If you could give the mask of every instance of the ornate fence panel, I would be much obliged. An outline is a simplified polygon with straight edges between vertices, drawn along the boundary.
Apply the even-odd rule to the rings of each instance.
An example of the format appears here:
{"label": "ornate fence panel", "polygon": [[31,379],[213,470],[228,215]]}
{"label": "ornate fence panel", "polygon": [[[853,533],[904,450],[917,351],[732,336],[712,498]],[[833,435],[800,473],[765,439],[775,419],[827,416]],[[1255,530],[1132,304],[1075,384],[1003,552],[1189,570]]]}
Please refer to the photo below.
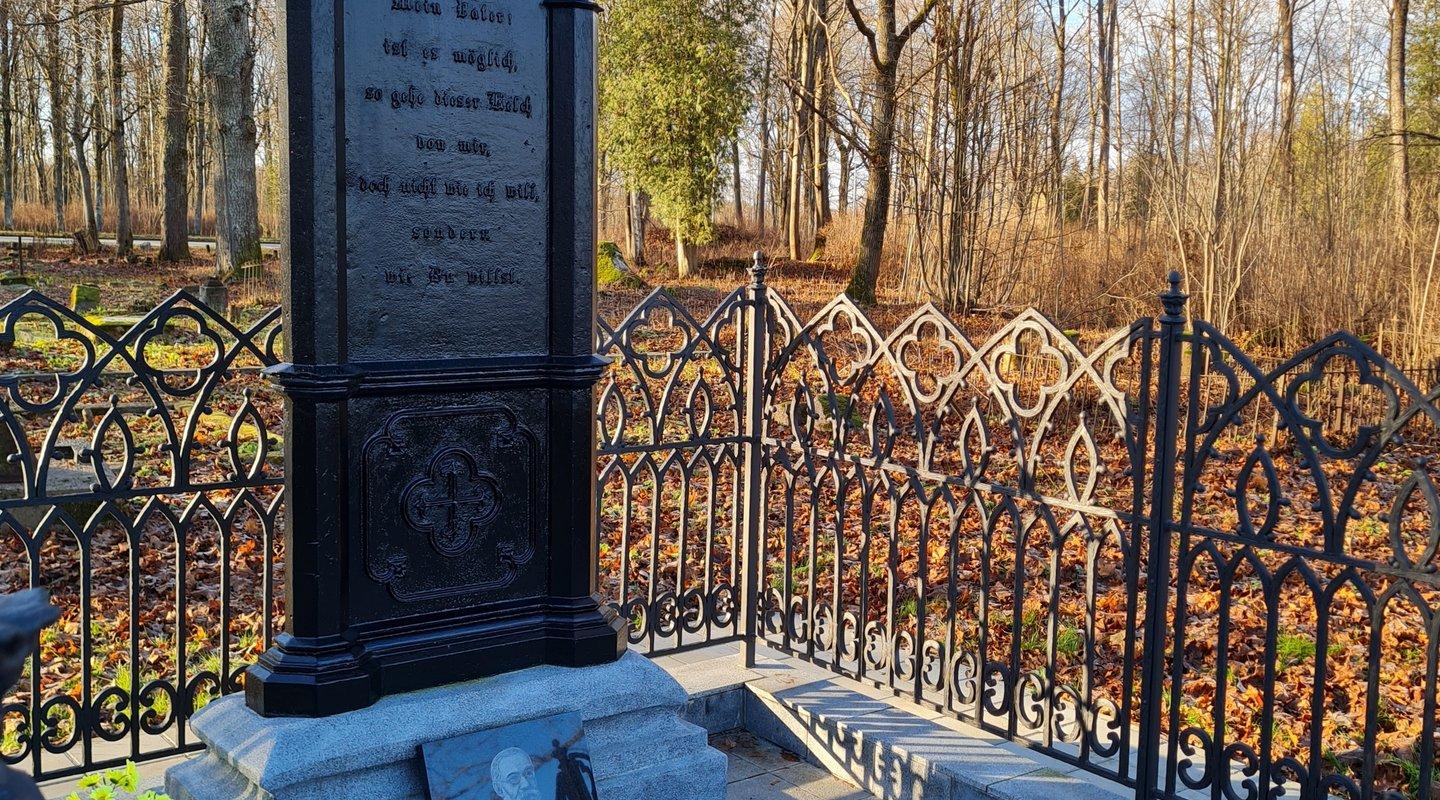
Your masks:
{"label": "ornate fence panel", "polygon": [[0,709],[0,751],[6,764],[26,763],[34,776],[47,778],[192,749],[184,721],[213,695],[238,689],[243,666],[268,645],[279,615],[275,595],[276,520],[281,500],[280,403],[258,371],[277,361],[278,308],[242,330],[182,291],[139,319],[118,324],[88,319],[34,292],[0,307],[0,349],[9,363],[0,380],[0,451],[0,590],[46,586],[64,615],[45,633],[20,685]]}
{"label": "ornate fence panel", "polygon": [[[1440,622],[1436,554],[1440,549],[1440,388],[1424,389],[1352,336],[1338,335],[1263,369],[1207,323],[1188,320],[1176,285],[1164,296],[1166,313],[1083,346],[1036,312],[1023,313],[980,341],[970,339],[938,310],[926,306],[884,335],[844,297],[805,320],[759,281],[701,324],[662,294],[649,298],[696,334],[649,337],[649,351],[608,350],[658,387],[678,387],[687,361],[725,351],[716,373],[734,393],[722,451],[739,476],[726,497],[734,544],[750,538],[754,560],[734,561],[735,550],[690,544],[691,557],[680,558],[680,524],[639,508],[653,501],[643,482],[616,478],[655,448],[648,416],[621,467],[616,410],[601,413],[601,471],[615,485],[602,500],[601,583],[632,623],[632,640],[662,650],[737,633],[904,696],[1133,788],[1137,798],[1404,798],[1433,796]],[[702,563],[743,585],[755,612],[709,617]],[[682,424],[660,463],[706,439]],[[612,552],[623,529],[632,554],[618,572]],[[673,506],[692,496],[677,470]],[[637,396],[629,407],[664,406]]]}
{"label": "ornate fence panel", "polygon": [[629,625],[629,642],[655,654],[733,639],[740,635],[741,486],[745,462],[744,389],[740,367],[744,352],[744,292],[730,294],[702,323],[663,290],[656,290],[615,327],[600,320],[596,352],[613,360],[598,389],[597,517],[600,527],[596,557],[597,585]]}
{"label": "ornate fence panel", "polygon": [[1140,618],[1138,570],[1144,535],[1144,474],[1128,468],[1144,461],[1149,342],[1147,320],[1084,350],[1037,312],[1023,313],[979,345],[971,342],[943,313],[927,305],[884,337],[843,297],[802,323],[781,299],[774,299],[774,355],[768,367],[765,459],[768,520],[762,557],[764,634],[771,645],[884,687],[1127,784],[1133,780],[1131,724],[1138,680],[1135,639],[1124,635]]}
{"label": "ornate fence panel", "polygon": [[[1356,337],[1339,333],[1264,369],[1210,324],[1196,320],[1185,340],[1176,512],[1158,546],[1165,548],[1173,596],[1162,653],[1166,667],[1160,713],[1167,734],[1160,788],[1168,796],[1187,789],[1215,797],[1429,798],[1435,796],[1437,649],[1440,645],[1440,584],[1436,554],[1440,546],[1440,386],[1421,387]],[[1336,375],[1356,376],[1346,406],[1308,403],[1309,387],[1336,383]],[[1254,433],[1247,421],[1257,416],[1279,420],[1272,431]]]}

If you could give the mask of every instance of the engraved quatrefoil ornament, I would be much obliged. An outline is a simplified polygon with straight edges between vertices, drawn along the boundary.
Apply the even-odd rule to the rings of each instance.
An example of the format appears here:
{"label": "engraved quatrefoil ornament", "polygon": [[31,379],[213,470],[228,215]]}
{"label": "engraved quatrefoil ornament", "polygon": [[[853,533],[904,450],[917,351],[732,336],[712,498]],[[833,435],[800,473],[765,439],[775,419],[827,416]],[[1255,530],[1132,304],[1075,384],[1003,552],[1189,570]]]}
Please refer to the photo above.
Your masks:
{"label": "engraved quatrefoil ornament", "polygon": [[498,515],[502,500],[499,484],[493,475],[479,468],[473,456],[462,448],[453,447],[440,450],[432,458],[426,472],[407,487],[401,497],[405,522],[416,531],[428,535],[433,548],[443,556],[453,557],[462,553],[478,540],[481,529]]}

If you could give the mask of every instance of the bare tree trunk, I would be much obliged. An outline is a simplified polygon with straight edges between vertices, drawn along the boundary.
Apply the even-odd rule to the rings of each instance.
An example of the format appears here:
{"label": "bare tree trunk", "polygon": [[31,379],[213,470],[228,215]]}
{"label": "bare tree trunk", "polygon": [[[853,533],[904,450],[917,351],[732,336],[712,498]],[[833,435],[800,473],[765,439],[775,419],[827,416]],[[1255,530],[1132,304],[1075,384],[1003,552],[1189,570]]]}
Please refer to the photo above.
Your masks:
{"label": "bare tree trunk", "polygon": [[788,257],[795,262],[804,259],[809,254],[802,252],[801,239],[803,232],[806,190],[810,183],[807,179],[807,153],[810,149],[812,114],[809,104],[814,102],[815,77],[811,9],[810,2],[797,3],[794,14],[791,59],[793,63],[793,110],[791,122],[787,178],[786,236]]}
{"label": "bare tree trunk", "polygon": [[79,84],[74,88],[75,108],[69,133],[74,152],[74,156],[83,204],[83,229],[78,232],[77,243],[82,254],[91,254],[98,246],[98,214],[91,169],[87,158],[85,145],[91,134],[92,128],[88,126],[82,127],[84,116],[81,112],[84,101]]}
{"label": "bare tree trunk", "polygon": [[1068,37],[1066,0],[1058,0],[1057,7],[1058,19],[1052,23],[1055,49],[1055,72],[1050,104],[1049,134],[1050,138],[1050,167],[1052,212],[1055,226],[1061,237],[1061,258],[1063,258],[1063,235],[1065,216],[1063,189],[1064,153],[1063,111],[1067,69],[1067,43]]}
{"label": "bare tree trunk", "polygon": [[48,86],[51,143],[53,159],[51,180],[53,209],[56,230],[63,232],[66,228],[65,217],[66,141],[65,101],[61,93],[61,48],[59,22],[53,10],[47,10],[44,14],[44,26],[46,33],[46,75]]}
{"label": "bare tree trunk", "polygon": [[631,191],[626,194],[627,235],[626,252],[632,265],[637,267],[646,266],[645,243],[650,201],[649,195],[642,191]]}
{"label": "bare tree trunk", "polygon": [[1293,208],[1294,162],[1293,132],[1296,107],[1296,70],[1294,36],[1294,0],[1277,0],[1277,20],[1281,71],[1277,98],[1280,114],[1278,151],[1282,183],[1281,188],[1282,201],[1287,209]]}
{"label": "bare tree trunk", "polygon": [[1112,105],[1114,93],[1114,78],[1116,26],[1116,0],[1096,0],[1097,39],[1099,79],[1097,111],[1099,140],[1097,147],[1098,195],[1097,199],[1099,228],[1101,235],[1109,233],[1113,215],[1111,194],[1110,153],[1112,145]]}
{"label": "bare tree trunk", "polygon": [[8,230],[14,230],[16,151],[13,135],[14,101],[14,73],[17,60],[14,53],[15,47],[10,27],[11,23],[9,3],[0,3],[0,116],[0,148],[3,152],[3,185],[0,189],[3,195],[3,227]]}
{"label": "bare tree trunk", "polygon": [[736,226],[740,228],[744,228],[744,215],[741,180],[741,163],[739,141],[738,136],[731,141],[733,176],[732,174],[733,194],[733,202]]}
{"label": "bare tree trunk", "polygon": [[203,230],[204,216],[207,190],[211,188],[207,172],[206,144],[208,137],[210,110],[203,101],[195,108],[194,143],[194,195],[192,199],[192,214],[190,226],[191,233],[198,233]]}
{"label": "bare tree trunk", "polygon": [[124,3],[118,0],[112,3],[110,26],[110,115],[111,123],[110,158],[112,169],[112,191],[115,197],[116,215],[116,253],[120,256],[127,256],[133,251],[133,234],[130,215],[128,169],[125,141],[125,115],[123,99],[124,81],[124,71],[122,43]]}
{"label": "bare tree trunk", "polygon": [[[92,90],[88,115],[88,128],[93,134],[92,147],[94,158],[91,172],[94,207],[93,214],[97,226],[104,227],[106,193],[105,195],[106,157],[110,141],[109,117],[102,107],[102,87],[108,87],[108,77],[101,59],[97,58],[91,62],[92,72],[90,79]],[[77,79],[83,80],[83,65],[77,63],[76,71]],[[103,28],[97,27],[95,33],[103,36]],[[77,120],[81,114],[78,104],[75,113]],[[80,13],[77,6],[76,16]]]}
{"label": "bare tree trunk", "polygon": [[204,214],[207,192],[211,187],[207,175],[207,152],[208,130],[212,114],[209,101],[207,85],[203,72],[204,57],[207,51],[205,29],[203,24],[199,30],[196,52],[198,70],[196,75],[195,100],[193,105],[194,133],[192,156],[194,171],[191,232],[198,233],[203,230]]}
{"label": "bare tree trunk", "polygon": [[845,292],[856,302],[874,304],[889,217],[892,184],[892,160],[894,140],[894,118],[896,103],[896,78],[894,64],[877,68],[873,112],[867,149],[868,179],[861,234],[859,256]]}
{"label": "bare tree trunk", "polygon": [[858,303],[874,303],[890,210],[897,96],[897,74],[900,56],[907,41],[922,24],[937,4],[937,0],[928,0],[903,29],[897,30],[896,0],[877,0],[873,26],[865,21],[855,0],[846,0],[846,7],[857,28],[868,44],[874,81],[870,92],[873,96],[868,138],[864,154],[868,170],[867,196],[864,210],[859,254],[845,292]]}
{"label": "bare tree trunk", "polygon": [[760,115],[758,122],[760,141],[760,149],[757,173],[756,202],[757,232],[762,238],[766,230],[767,181],[770,164],[770,94],[772,75],[772,64],[775,42],[774,23],[779,3],[774,3],[772,7],[764,69],[759,94]]}
{"label": "bare tree trunk", "polygon": [[161,261],[188,261],[190,257],[188,221],[188,157],[187,148],[189,100],[187,91],[189,71],[189,34],[184,0],[171,0],[166,10],[164,51],[165,65],[165,87],[164,152],[162,190],[163,200]]}
{"label": "bare tree trunk", "polygon": [[78,129],[72,129],[71,134],[84,209],[84,228],[78,232],[77,243],[82,254],[89,255],[98,248],[98,231],[97,210],[93,191],[92,174],[85,153],[85,145],[89,133],[83,135]]}
{"label": "bare tree trunk", "polygon": [[1392,208],[1395,229],[1400,236],[1407,237],[1410,217],[1410,201],[1406,92],[1406,33],[1408,21],[1409,0],[1392,0],[1390,8],[1390,40],[1387,64],[1389,97],[1390,161]]}
{"label": "bare tree trunk", "polygon": [[814,93],[814,101],[818,111],[813,115],[811,149],[812,174],[814,201],[814,250],[823,250],[825,244],[822,232],[832,219],[829,192],[829,148],[828,121],[830,117],[832,100],[829,73],[826,67],[829,57],[829,40],[828,36],[829,10],[828,0],[814,0],[815,19],[812,44],[809,55]]}
{"label": "bare tree trunk", "polygon": [[256,127],[254,115],[254,71],[255,51],[251,33],[250,5],[243,0],[205,0],[204,22],[209,46],[204,65],[218,129],[219,176],[217,206],[223,203],[223,236],[217,236],[216,269],[220,275],[261,261],[256,184]]}
{"label": "bare tree trunk", "polygon": [[686,278],[692,275],[696,264],[696,248],[694,244],[685,242],[677,229],[674,235],[675,239],[676,251],[677,277]]}

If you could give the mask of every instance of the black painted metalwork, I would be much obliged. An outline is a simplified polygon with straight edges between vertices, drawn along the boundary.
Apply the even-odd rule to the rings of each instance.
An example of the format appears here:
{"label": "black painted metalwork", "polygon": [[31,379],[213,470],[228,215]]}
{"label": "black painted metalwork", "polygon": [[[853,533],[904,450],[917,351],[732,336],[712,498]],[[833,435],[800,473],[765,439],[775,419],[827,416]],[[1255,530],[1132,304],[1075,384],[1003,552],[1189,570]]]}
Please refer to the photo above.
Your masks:
{"label": "black painted metalwork", "polygon": [[45,586],[66,615],[43,639],[17,692],[7,695],[0,710],[0,751],[6,764],[25,764],[36,777],[55,777],[193,749],[184,721],[212,696],[239,689],[244,667],[270,642],[281,613],[274,590],[278,577],[276,523],[283,496],[277,432],[281,423],[279,398],[259,370],[278,362],[279,308],[240,328],[181,291],[121,331],[32,291],[0,307],[0,351],[35,368],[0,375],[0,449],[9,457],[0,499],[0,573],[3,590]]}
{"label": "black painted metalwork", "polygon": [[1149,322],[1143,320],[1086,351],[1037,312],[1021,314],[980,344],[973,343],[940,311],[927,305],[884,336],[843,296],[803,322],[774,296],[765,457],[768,520],[762,556],[763,637],[771,646],[885,688],[1124,783],[1132,783],[1138,641],[1099,641],[1094,624],[1097,603],[1112,602],[1135,628],[1146,523],[1143,508],[1148,417],[1144,413],[1152,346]]}
{"label": "black painted metalwork", "polygon": [[[1085,344],[1032,311],[973,341],[936,308],[924,307],[884,335],[844,297],[804,320],[767,285],[759,258],[749,281],[702,318],[662,289],[617,323],[599,322],[594,349],[611,360],[595,392],[597,545],[584,567],[611,610],[629,621],[628,641],[654,655],[739,640],[751,660],[761,643],[873,684],[1131,787],[1138,798],[1417,797],[1434,784],[1440,537],[1440,387],[1427,389],[1351,335],[1335,335],[1288,359],[1256,361],[1203,321],[1187,320],[1178,285],[1164,293],[1162,315]],[[56,364],[3,376],[0,417],[23,441],[15,472],[27,495],[0,501],[10,589],[48,585],[68,615],[43,647],[58,669],[29,677],[6,702],[6,759],[44,778],[192,748],[183,721],[210,694],[238,689],[243,666],[268,641],[282,604],[272,596],[282,491],[273,443],[280,406],[257,370],[276,361],[278,311],[241,330],[181,293],[118,336],[33,293],[0,308],[7,345]],[[409,480],[391,482],[396,510],[427,548],[455,547],[507,513],[513,494],[495,464],[522,460],[530,448],[504,413],[477,421],[463,448],[438,449]],[[201,369],[143,358],[155,338],[193,347]],[[88,474],[86,484],[59,497],[50,489],[61,466]],[[404,591],[404,561],[371,564]],[[133,635],[116,640],[96,616],[121,619]],[[522,561],[523,536],[505,546]]]}
{"label": "black painted metalwork", "polygon": [[745,513],[741,494],[749,454],[746,411],[749,388],[742,381],[746,342],[741,336],[748,297],[743,290],[732,293],[702,322],[666,293],[658,289],[617,326],[600,321],[596,351],[613,361],[598,390],[598,490],[596,495],[599,542],[594,562],[599,589],[629,625],[629,641],[655,654],[737,638],[742,633],[739,613]]}
{"label": "black painted metalwork", "polygon": [[[0,685],[6,693],[19,678],[24,667],[34,658],[35,644],[41,630],[54,623],[59,616],[59,610],[49,604],[44,590],[30,589],[17,593],[0,595]],[[40,800],[41,794],[31,777],[4,766],[0,766],[0,797],[9,800]]]}
{"label": "black painted metalwork", "polygon": [[[1438,389],[1420,390],[1426,372],[1396,369],[1351,335],[1338,335],[1263,369],[1205,322],[1187,320],[1178,275],[1162,298],[1163,313],[1086,346],[1035,312],[1023,313],[977,344],[930,306],[883,335],[843,296],[807,320],[767,288],[759,259],[750,286],[731,295],[702,324],[663,290],[651,295],[619,325],[601,332],[602,350],[615,359],[601,403],[602,538],[597,555],[600,587],[631,622],[632,640],[657,654],[739,634],[751,662],[757,642],[894,692],[1130,787],[1138,798],[1406,797],[1429,796],[1433,773],[1440,585],[1434,560],[1440,544]],[[696,469],[682,454],[735,445],[736,489],[720,496],[727,515],[739,517],[740,562],[711,534],[686,538],[694,507],[713,515],[716,501],[692,488]],[[739,624],[706,602],[705,568],[684,549],[720,555],[711,567],[741,583]],[[726,428],[693,428],[719,386],[725,387]],[[1286,670],[1323,689],[1296,703]],[[1350,724],[1356,753],[1332,753],[1323,742],[1346,740],[1336,724]],[[1314,527],[1309,543],[1289,542],[1308,516]],[[1332,612],[1336,592],[1352,593],[1357,604]],[[1347,661],[1344,684],[1325,672],[1337,659]],[[1385,635],[1397,636],[1409,655],[1393,657]],[[1413,746],[1395,743],[1399,731],[1413,732]],[[1397,698],[1414,691],[1413,709]]]}

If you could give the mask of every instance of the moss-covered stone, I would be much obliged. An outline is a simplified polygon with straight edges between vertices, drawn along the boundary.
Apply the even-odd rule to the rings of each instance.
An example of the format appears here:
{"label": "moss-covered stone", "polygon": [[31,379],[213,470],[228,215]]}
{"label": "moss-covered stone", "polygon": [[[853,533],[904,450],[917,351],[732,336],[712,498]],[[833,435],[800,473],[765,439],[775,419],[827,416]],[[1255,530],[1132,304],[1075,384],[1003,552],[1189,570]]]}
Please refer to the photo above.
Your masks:
{"label": "moss-covered stone", "polygon": [[615,242],[600,242],[597,248],[597,263],[596,270],[597,284],[602,288],[646,288],[646,283],[629,267]]}
{"label": "moss-covered stone", "polygon": [[122,336],[142,320],[143,316],[129,315],[115,315],[117,316],[90,314],[85,318],[96,328],[102,332],[116,338]]}
{"label": "moss-covered stone", "polygon": [[100,288],[94,285],[86,284],[76,284],[71,287],[70,298],[70,307],[77,312],[84,313],[95,310],[100,304]]}

